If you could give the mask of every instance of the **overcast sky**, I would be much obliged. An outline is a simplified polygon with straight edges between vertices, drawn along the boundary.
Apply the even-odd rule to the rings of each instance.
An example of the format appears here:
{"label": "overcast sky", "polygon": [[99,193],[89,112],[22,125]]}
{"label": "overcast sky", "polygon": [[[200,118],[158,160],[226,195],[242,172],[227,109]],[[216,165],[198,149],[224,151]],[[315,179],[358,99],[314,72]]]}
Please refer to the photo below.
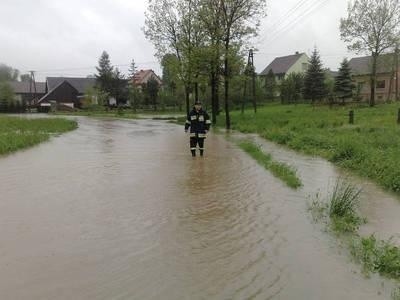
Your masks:
{"label": "overcast sky", "polygon": [[[37,71],[37,79],[42,80],[47,76],[85,76],[94,73],[98,59],[104,49],[109,53],[113,64],[118,66],[126,74],[130,60],[135,59],[139,68],[150,68],[160,72],[159,64],[154,57],[154,48],[145,38],[142,30],[147,1],[127,0],[0,0],[0,61],[18,69],[23,73],[32,70]],[[261,72],[274,57],[292,54],[298,51],[310,54],[315,46],[319,49],[325,66],[336,70],[343,57],[357,56],[347,52],[346,46],[339,38],[339,20],[347,14],[347,0],[269,0],[268,5],[268,16],[264,19],[259,38],[255,39],[254,43],[259,52],[255,57],[256,71]]]}

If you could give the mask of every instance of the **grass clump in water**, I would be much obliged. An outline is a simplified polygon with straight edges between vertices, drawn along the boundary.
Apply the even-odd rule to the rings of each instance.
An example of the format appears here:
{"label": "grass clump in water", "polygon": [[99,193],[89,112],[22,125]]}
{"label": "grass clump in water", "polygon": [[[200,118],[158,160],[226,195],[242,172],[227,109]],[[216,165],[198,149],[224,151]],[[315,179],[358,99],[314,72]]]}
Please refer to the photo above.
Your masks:
{"label": "grass clump in water", "polygon": [[355,232],[362,223],[362,219],[358,215],[356,211],[359,204],[359,198],[361,190],[349,183],[344,179],[338,179],[335,184],[334,189],[330,197],[328,214],[331,220],[331,224],[334,231],[339,232]]}
{"label": "grass clump in water", "polygon": [[337,233],[355,233],[361,224],[366,222],[357,213],[357,208],[359,204],[359,198],[361,191],[351,184],[345,179],[339,178],[336,182],[332,192],[328,197],[327,201],[323,202],[317,199],[312,202],[309,209],[314,217],[314,220],[327,219],[329,218],[328,223],[333,231]]}
{"label": "grass clump in water", "polygon": [[271,171],[272,174],[277,177],[284,181],[289,187],[297,189],[302,186],[301,180],[298,178],[296,170],[292,167],[284,163],[273,161],[271,155],[263,153],[260,147],[252,142],[248,141],[243,141],[239,143],[239,147],[247,153],[260,164],[266,169]]}

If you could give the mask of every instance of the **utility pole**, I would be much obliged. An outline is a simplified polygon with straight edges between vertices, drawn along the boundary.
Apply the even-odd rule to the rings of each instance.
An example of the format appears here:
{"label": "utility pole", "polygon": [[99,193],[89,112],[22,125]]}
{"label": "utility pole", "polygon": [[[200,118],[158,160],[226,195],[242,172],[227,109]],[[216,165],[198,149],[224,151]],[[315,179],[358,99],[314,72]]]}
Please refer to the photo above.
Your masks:
{"label": "utility pole", "polygon": [[32,102],[33,100],[34,104],[36,99],[37,93],[35,77],[35,71],[29,71],[30,73],[30,86],[29,90],[30,96],[28,107],[29,112],[31,112]]}
{"label": "utility pole", "polygon": [[252,78],[252,84],[253,100],[254,112],[257,113],[256,93],[256,75],[254,63],[254,54],[253,49],[250,49],[249,54],[249,65],[251,66]]}
{"label": "utility pole", "polygon": [[254,54],[253,49],[249,50],[248,60],[245,72],[244,93],[242,103],[242,115],[244,112],[245,100],[247,92],[247,83],[249,78],[251,77],[252,81],[251,87],[248,89],[252,88],[252,100],[254,108],[254,112],[256,113],[257,112],[256,93],[256,74],[254,64]]}

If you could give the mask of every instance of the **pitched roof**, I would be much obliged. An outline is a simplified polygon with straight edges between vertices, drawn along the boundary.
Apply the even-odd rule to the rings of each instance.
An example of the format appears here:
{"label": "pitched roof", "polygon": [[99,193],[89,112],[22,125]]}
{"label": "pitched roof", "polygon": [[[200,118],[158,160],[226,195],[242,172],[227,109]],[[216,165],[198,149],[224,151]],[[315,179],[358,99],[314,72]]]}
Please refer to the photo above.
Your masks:
{"label": "pitched roof", "polygon": [[158,76],[157,76],[153,70],[149,69],[150,70],[141,70],[135,73],[135,74],[133,77],[133,82],[135,85],[139,85],[147,83],[150,78],[155,78],[161,85],[162,81]]}
{"label": "pitched roof", "polygon": [[48,90],[50,91],[65,81],[69,82],[80,94],[84,94],[87,90],[89,88],[90,88],[94,87],[96,83],[96,79],[94,78],[88,78],[66,77],[47,77],[46,79],[48,86]]}
{"label": "pitched roof", "polygon": [[[372,66],[372,56],[366,56],[362,57],[359,57],[353,58],[349,61],[349,65],[351,69],[353,74],[358,75],[362,75],[371,74]],[[377,73],[387,73],[391,72],[394,65],[394,54],[384,54],[379,57],[378,60]]]}
{"label": "pitched roof", "polygon": [[305,54],[306,53],[295,53],[297,54],[282,57],[278,57],[273,60],[260,74],[261,75],[267,75],[271,69],[275,74],[283,74],[287,73],[290,68],[296,63],[301,56]]}
{"label": "pitched roof", "polygon": [[[16,94],[30,94],[30,83],[29,81],[25,82],[14,81],[12,82],[8,82],[8,83],[12,88]],[[45,94],[46,92],[46,83],[42,82],[36,82],[36,93],[39,94]],[[34,92],[34,88],[32,85],[32,93]]]}
{"label": "pitched roof", "polygon": [[66,86],[67,86],[73,90],[77,90],[76,91],[79,95],[79,92],[69,81],[65,80],[63,81],[62,81],[56,86],[52,89],[48,91],[48,93],[44,95],[41,99],[39,99],[38,103],[40,103],[44,101],[47,101],[47,98],[51,97],[54,92],[60,87],[65,85]]}

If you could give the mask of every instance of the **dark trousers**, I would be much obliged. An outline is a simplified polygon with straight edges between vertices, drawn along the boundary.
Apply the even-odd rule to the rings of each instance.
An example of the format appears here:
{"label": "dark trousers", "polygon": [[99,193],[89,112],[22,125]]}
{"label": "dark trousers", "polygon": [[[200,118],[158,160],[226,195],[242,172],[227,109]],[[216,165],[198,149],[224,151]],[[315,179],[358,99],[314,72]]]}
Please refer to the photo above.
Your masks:
{"label": "dark trousers", "polygon": [[204,151],[204,142],[205,138],[193,137],[191,137],[190,140],[190,147],[192,155],[193,156],[197,155],[196,154],[197,143],[199,145],[200,153],[201,157],[203,155]]}

